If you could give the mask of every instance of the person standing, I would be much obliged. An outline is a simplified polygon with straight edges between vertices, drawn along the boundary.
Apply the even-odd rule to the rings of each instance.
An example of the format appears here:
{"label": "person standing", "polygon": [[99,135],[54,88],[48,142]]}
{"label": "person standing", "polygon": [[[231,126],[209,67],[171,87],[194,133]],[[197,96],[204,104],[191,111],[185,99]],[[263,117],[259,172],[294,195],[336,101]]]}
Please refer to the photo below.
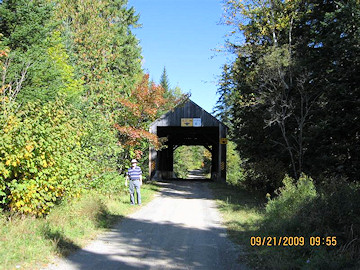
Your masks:
{"label": "person standing", "polygon": [[128,169],[125,181],[125,185],[127,186],[127,181],[129,180],[130,201],[131,205],[135,205],[135,199],[134,194],[136,189],[137,197],[137,201],[138,205],[141,205],[141,195],[140,188],[142,184],[142,172],[141,168],[137,165],[137,161],[138,160],[134,159],[132,160],[131,161],[131,167]]}

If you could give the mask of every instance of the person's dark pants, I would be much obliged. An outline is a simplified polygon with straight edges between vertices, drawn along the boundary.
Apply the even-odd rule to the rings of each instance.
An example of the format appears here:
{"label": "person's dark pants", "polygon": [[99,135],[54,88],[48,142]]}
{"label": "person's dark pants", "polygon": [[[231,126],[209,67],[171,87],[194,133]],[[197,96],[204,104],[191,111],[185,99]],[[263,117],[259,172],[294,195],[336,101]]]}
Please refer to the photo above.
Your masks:
{"label": "person's dark pants", "polygon": [[137,197],[137,202],[140,206],[141,202],[140,184],[140,180],[130,180],[129,182],[130,200],[131,204],[135,204],[134,192],[136,189]]}

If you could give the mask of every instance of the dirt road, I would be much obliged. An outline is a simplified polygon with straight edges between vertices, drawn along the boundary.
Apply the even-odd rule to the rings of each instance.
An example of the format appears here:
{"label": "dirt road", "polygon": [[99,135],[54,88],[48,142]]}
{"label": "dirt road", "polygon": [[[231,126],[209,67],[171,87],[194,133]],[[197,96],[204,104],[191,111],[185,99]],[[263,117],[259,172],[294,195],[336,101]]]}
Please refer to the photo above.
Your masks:
{"label": "dirt road", "polygon": [[140,208],[137,212],[124,219],[111,230],[89,245],[66,259],[62,259],[47,268],[48,270],[59,269],[71,270],[76,269],[96,270],[103,269],[247,269],[244,265],[237,262],[238,255],[240,251],[238,247],[227,239],[225,229],[221,223],[221,219],[206,182],[202,181],[175,181],[160,183],[163,187],[162,192],[149,204]]}

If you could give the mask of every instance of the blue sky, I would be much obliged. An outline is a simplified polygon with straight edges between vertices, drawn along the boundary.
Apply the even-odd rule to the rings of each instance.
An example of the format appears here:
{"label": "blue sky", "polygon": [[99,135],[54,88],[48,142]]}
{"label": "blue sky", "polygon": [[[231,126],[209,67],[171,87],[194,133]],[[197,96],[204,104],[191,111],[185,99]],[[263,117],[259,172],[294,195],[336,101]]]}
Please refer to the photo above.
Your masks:
{"label": "blue sky", "polygon": [[206,110],[211,113],[217,99],[216,91],[222,65],[229,61],[230,56],[213,50],[223,47],[227,33],[231,29],[219,23],[223,12],[221,0],[129,0],[128,6],[133,6],[140,15],[139,23],[143,24],[141,28],[132,30],[139,40],[142,48],[143,62],[143,67],[153,80],[158,84],[165,65],[171,87],[179,86],[183,92],[191,92],[191,99]]}

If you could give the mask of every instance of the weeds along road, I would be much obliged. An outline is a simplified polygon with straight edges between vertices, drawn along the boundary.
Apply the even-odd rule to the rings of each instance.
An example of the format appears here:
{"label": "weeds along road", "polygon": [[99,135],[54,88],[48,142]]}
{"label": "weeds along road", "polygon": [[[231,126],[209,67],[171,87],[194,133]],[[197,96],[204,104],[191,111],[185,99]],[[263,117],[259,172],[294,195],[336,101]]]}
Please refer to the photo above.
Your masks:
{"label": "weeds along road", "polygon": [[86,247],[65,259],[61,259],[46,269],[64,269],[68,270],[79,269],[166,269],[247,269],[244,265],[238,262],[238,255],[241,249],[226,238],[226,230],[221,223],[221,219],[206,181],[173,181],[171,182],[162,182],[162,191],[148,204],[142,207],[135,213],[124,219],[111,230],[103,235]]}

